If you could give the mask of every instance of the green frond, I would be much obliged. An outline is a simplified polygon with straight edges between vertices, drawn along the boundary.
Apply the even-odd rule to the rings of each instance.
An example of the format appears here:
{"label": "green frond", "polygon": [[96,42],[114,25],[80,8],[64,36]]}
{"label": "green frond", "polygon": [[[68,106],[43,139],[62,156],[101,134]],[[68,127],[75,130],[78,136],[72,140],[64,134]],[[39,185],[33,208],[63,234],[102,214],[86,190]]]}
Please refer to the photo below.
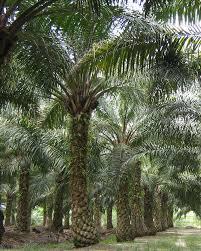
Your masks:
{"label": "green frond", "polygon": [[180,22],[184,21],[190,23],[194,23],[200,20],[201,18],[201,13],[200,2],[196,0],[190,1],[192,0],[179,1],[181,0],[148,0],[144,1],[140,1],[143,3],[144,7],[145,14],[147,14],[151,12],[157,19],[167,21],[171,20],[173,22]]}

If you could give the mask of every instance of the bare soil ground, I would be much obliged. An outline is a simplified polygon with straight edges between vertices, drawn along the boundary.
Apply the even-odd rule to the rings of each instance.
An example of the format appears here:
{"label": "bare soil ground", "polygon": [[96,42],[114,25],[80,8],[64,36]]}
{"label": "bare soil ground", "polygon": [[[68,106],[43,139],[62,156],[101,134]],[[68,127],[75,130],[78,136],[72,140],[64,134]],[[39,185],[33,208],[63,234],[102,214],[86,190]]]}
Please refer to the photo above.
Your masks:
{"label": "bare soil ground", "polygon": [[[78,249],[75,250],[82,251],[121,251],[141,251],[152,250],[156,251],[169,250],[175,251],[180,250],[191,250],[195,251],[199,250],[201,251],[201,229],[197,228],[188,227],[184,228],[172,228],[164,232],[157,233],[157,236],[149,236],[138,238],[136,238],[134,242],[120,243],[110,240],[113,232],[109,231],[102,232],[102,243],[90,247]],[[29,244],[31,250],[32,250],[31,246],[37,244],[43,246],[43,249],[36,249],[39,250],[60,251],[65,250],[72,250],[72,245],[67,247],[66,244],[60,245],[65,242],[69,244],[72,240],[72,234],[70,230],[64,230],[64,233],[60,234],[56,234],[48,231],[42,227],[37,227],[38,233],[32,231],[31,233],[20,233],[16,232],[14,228],[7,228],[6,233],[3,240],[3,246],[10,250],[10,248],[17,250],[25,250],[24,247]],[[191,238],[192,240],[197,237],[197,244],[196,248],[191,249],[187,248],[189,247],[188,239]],[[58,243],[54,248],[46,245],[49,245],[51,243]],[[171,247],[172,248],[168,249],[169,242]]]}
{"label": "bare soil ground", "polygon": [[[12,248],[16,249],[17,248],[21,248],[28,244],[30,245],[33,244],[62,243],[68,241],[70,241],[69,242],[73,240],[73,238],[71,230],[65,230],[61,233],[54,233],[48,230],[44,227],[36,227],[31,229],[33,230],[29,233],[18,232],[14,227],[7,227],[3,239],[2,244],[0,248]],[[106,230],[101,232],[101,239],[105,239],[108,235],[110,235],[115,232],[113,231],[115,230]]]}
{"label": "bare soil ground", "polygon": [[33,228],[37,230],[35,232],[34,230],[29,233],[17,232],[14,227],[8,227],[10,228],[6,228],[6,231],[3,238],[2,245],[2,246],[12,248],[19,248],[24,246],[24,245],[33,243],[36,244],[56,243],[57,243],[72,239],[72,234],[70,230],[65,230],[64,233],[54,233],[49,231],[43,227],[39,227]]}

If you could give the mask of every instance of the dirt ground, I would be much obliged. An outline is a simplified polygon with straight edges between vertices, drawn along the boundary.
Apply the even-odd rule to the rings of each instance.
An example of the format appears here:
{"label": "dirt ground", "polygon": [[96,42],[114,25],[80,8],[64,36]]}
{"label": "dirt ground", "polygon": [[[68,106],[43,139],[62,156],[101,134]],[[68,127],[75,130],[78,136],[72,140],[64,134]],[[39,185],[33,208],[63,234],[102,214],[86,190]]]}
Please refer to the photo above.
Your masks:
{"label": "dirt ground", "polygon": [[[174,238],[175,247],[183,248],[185,251],[187,246],[185,241],[186,237],[193,236],[201,237],[201,229],[197,228],[187,227],[185,228],[173,228],[168,230],[164,232],[157,233],[157,236],[148,236],[135,239],[135,242],[119,243],[104,243],[104,241],[101,243],[87,248],[77,249],[75,250],[82,251],[91,251],[96,250],[100,251],[129,250],[146,250],[140,247],[145,247],[154,241],[155,242],[162,240],[166,240]],[[16,232],[14,228],[7,228],[3,239],[3,243],[2,247],[9,249],[12,248],[22,250],[23,247],[27,245],[38,244],[62,243],[66,241],[72,241],[72,234],[70,230],[64,230],[64,233],[58,234],[48,232],[45,228],[39,227],[35,229],[38,231],[33,231],[30,233],[20,233]],[[107,239],[113,232],[109,231],[105,231],[102,235],[102,240]],[[56,249],[47,248],[47,250],[52,250],[56,251],[65,250],[60,248]],[[139,245],[140,249],[135,249],[137,244]],[[155,250],[161,250],[160,248]],[[170,250],[176,250],[175,248]]]}
{"label": "dirt ground", "polygon": [[64,233],[56,234],[58,233],[53,233],[47,230],[43,227],[40,227],[32,228],[32,231],[29,233],[24,233],[18,232],[12,227],[7,227],[3,239],[2,243],[2,247],[13,248],[18,248],[22,247],[27,244],[33,244],[31,243],[41,244],[52,243],[63,242],[67,240],[71,240],[72,238],[72,234],[70,230],[65,230]]}
{"label": "dirt ground", "polygon": [[[34,227],[30,233],[27,233],[17,232],[14,227],[7,227],[3,239],[2,244],[0,248],[12,248],[17,249],[15,248],[20,248],[28,244],[37,244],[62,243],[68,241],[73,241],[73,238],[71,230],[64,230],[63,233],[54,233],[47,230],[46,228],[42,227]],[[103,231],[102,230],[101,239],[105,239],[108,235],[110,235],[115,232],[113,231],[115,230],[105,230],[107,231]]]}

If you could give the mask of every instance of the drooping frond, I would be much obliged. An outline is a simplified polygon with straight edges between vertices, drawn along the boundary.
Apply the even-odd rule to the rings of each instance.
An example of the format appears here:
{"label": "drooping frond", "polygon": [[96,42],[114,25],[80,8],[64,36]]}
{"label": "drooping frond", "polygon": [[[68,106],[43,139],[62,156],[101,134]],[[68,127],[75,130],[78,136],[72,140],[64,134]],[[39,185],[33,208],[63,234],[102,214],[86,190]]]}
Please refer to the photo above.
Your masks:
{"label": "drooping frond", "polygon": [[195,22],[201,19],[201,13],[200,2],[196,0],[190,1],[192,0],[179,1],[181,0],[148,0],[144,1],[140,1],[143,3],[144,7],[145,14],[147,14],[151,12],[157,19],[162,20],[168,21],[171,20],[175,22],[181,21],[179,22],[185,21],[190,23]]}

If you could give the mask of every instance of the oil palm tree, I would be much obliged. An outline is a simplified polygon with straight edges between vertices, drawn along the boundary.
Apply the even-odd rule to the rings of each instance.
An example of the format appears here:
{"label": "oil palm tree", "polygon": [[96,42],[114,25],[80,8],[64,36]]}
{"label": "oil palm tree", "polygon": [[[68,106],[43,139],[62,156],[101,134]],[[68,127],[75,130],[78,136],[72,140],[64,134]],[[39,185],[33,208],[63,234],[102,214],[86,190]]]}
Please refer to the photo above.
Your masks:
{"label": "oil palm tree", "polygon": [[[100,136],[102,137],[114,148],[112,156],[112,165],[114,169],[114,172],[119,173],[119,180],[117,190],[117,199],[116,203],[117,209],[117,241],[123,241],[131,239],[135,236],[144,235],[146,231],[146,227],[144,225],[141,207],[141,202],[142,190],[140,187],[141,178],[139,172],[140,166],[138,167],[139,163],[133,163],[132,166],[131,176],[133,176],[131,191],[132,197],[131,208],[129,208],[129,184],[128,171],[123,171],[125,163],[130,157],[129,150],[131,151],[132,145],[137,145],[141,138],[140,127],[143,123],[147,112],[144,107],[144,113],[143,110],[143,104],[140,109],[140,100],[143,96],[141,90],[134,90],[139,94],[131,95],[133,99],[123,98],[109,99],[110,107],[106,105],[101,107],[98,113],[100,117],[96,124],[96,125],[99,130]],[[132,99],[133,104],[130,103]],[[140,224],[140,228],[135,228],[139,226]]]}
{"label": "oil palm tree", "polygon": [[[18,163],[15,168],[19,165],[19,194],[20,194],[18,202],[18,216],[17,225],[20,231],[29,231],[29,222],[28,218],[30,206],[30,199],[29,192],[30,194],[31,170],[38,168],[50,168],[60,170],[66,168],[66,148],[67,150],[65,143],[65,158],[62,158],[62,146],[57,148],[58,142],[66,142],[63,137],[63,132],[58,132],[56,138],[53,133],[44,132],[26,117],[21,117],[16,118],[16,111],[10,114],[7,109],[6,116],[2,114],[1,118],[1,122],[2,132],[1,137],[6,143],[14,152],[16,156],[14,156]],[[53,134],[54,136],[54,142],[52,139]],[[18,115],[19,117],[19,110]]]}
{"label": "oil palm tree", "polygon": [[[103,70],[107,68],[111,70],[118,58],[113,57],[113,53],[108,52],[112,48],[118,51],[117,40],[115,39],[94,46],[90,51],[83,54],[76,54],[76,48],[70,47],[70,50],[62,56],[62,64],[54,65],[60,57],[54,57],[54,63],[51,58],[47,59],[48,54],[42,59],[47,68],[44,76],[41,70],[39,76],[34,78],[42,84],[45,75],[52,86],[48,86],[50,95],[55,99],[54,105],[50,114],[53,115],[56,111],[61,113],[61,117],[65,114],[70,114],[71,122],[70,132],[71,138],[71,155],[70,175],[72,194],[72,228],[75,234],[75,245],[78,246],[88,245],[97,242],[98,238],[96,230],[91,222],[87,202],[87,193],[86,174],[88,133],[91,115],[98,105],[98,99],[107,92],[117,88],[118,85],[122,85],[122,81],[112,80],[105,81]],[[133,49],[132,67],[137,63],[141,62],[136,54],[139,47],[136,38],[136,48]],[[36,69],[38,63],[33,60],[32,53],[26,62],[32,65],[33,69]],[[138,20],[137,14],[132,20],[133,23]],[[72,53],[77,56],[72,59],[68,53]],[[123,49],[119,45],[119,52],[124,54]],[[70,64],[70,71],[66,69]],[[136,25],[140,27],[139,21]],[[118,70],[122,72],[123,67]],[[125,34],[131,34],[130,31]],[[52,115],[50,120],[54,119]],[[102,63],[99,59],[103,59]],[[129,17],[126,21],[129,22]],[[76,61],[77,57],[80,60]],[[86,69],[91,69],[90,72]],[[42,87],[47,89],[47,86]],[[62,47],[60,46],[60,53]],[[41,59],[41,52],[39,56]],[[33,53],[35,54],[35,49]]]}
{"label": "oil palm tree", "polygon": [[[126,26],[125,32],[109,40],[110,35],[102,37],[102,32],[100,37],[91,35],[91,41],[100,42],[92,46],[93,42],[91,42],[87,52],[82,48],[82,44],[77,45],[74,41],[82,41],[84,37],[82,31],[82,27],[76,31],[76,39],[72,35],[72,30],[68,29],[59,36],[53,29],[46,38],[40,38],[37,43],[30,46],[24,40],[24,45],[17,54],[15,59],[22,67],[24,74],[32,79],[36,86],[44,91],[49,98],[54,99],[54,106],[50,115],[56,114],[58,120],[58,112],[62,115],[69,114],[71,119],[70,136],[71,134],[71,173],[70,178],[71,182],[73,207],[72,213],[73,225],[76,246],[85,246],[97,242],[98,237],[97,232],[90,219],[87,201],[87,192],[86,177],[85,173],[86,167],[88,136],[88,132],[91,114],[97,107],[99,98],[106,93],[115,89],[124,82],[117,79],[111,81],[110,79],[106,80],[106,76],[110,74],[120,75],[126,72],[131,72],[139,67],[149,66],[154,62],[160,63],[160,56],[167,59],[170,55],[174,55],[181,52],[181,45],[178,50],[178,45],[176,37],[172,42],[166,35],[159,25],[143,18],[138,13],[124,14],[119,17],[121,21],[122,27]],[[30,23],[31,30],[38,29],[33,23]],[[93,20],[91,27],[96,27],[97,23]],[[104,19],[98,20],[99,25]],[[52,121],[54,116],[49,116]],[[158,39],[160,36],[160,32],[162,39]],[[40,60],[41,65],[37,64]],[[103,38],[108,40],[102,41]],[[167,49],[171,46],[171,50]]]}

